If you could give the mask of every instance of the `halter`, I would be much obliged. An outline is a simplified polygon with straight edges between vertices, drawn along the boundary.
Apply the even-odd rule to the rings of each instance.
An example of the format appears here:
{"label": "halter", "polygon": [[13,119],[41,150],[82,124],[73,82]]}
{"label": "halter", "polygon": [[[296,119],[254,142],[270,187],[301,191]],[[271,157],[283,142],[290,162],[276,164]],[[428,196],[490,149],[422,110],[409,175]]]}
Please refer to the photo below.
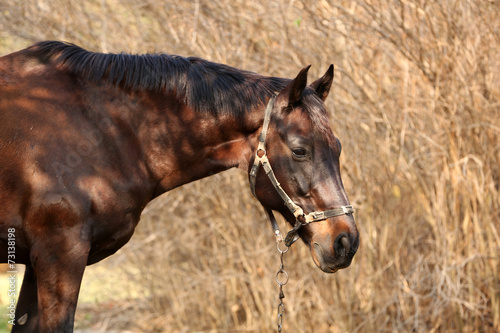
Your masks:
{"label": "halter", "polygon": [[[353,214],[355,211],[352,205],[348,205],[333,209],[305,214],[302,208],[294,202],[287,194],[281,186],[275,176],[266,153],[265,144],[267,134],[276,96],[272,96],[268,103],[265,112],[263,127],[259,139],[257,150],[255,156],[254,162],[249,174],[250,185],[253,195],[256,196],[255,190],[256,178],[261,164],[269,179],[291,213],[295,216],[296,220],[294,227],[288,232],[284,240],[285,246],[290,247],[299,237],[298,232],[300,228],[311,223],[323,221],[332,217]],[[284,241],[277,222],[271,209],[264,207],[267,216],[271,223],[277,242]]]}

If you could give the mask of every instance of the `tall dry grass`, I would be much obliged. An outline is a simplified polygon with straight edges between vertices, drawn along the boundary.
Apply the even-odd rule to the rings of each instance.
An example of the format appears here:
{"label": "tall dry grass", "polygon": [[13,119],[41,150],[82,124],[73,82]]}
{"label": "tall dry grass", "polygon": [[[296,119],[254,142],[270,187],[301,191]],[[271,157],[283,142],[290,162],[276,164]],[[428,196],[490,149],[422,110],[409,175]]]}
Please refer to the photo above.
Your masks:
{"label": "tall dry grass", "polygon": [[[178,1],[128,0],[71,2],[61,1],[4,1],[0,7],[0,49],[3,54],[42,39],[65,39],[95,51],[140,53],[162,51],[168,53],[198,56],[265,74],[292,77],[306,64],[313,64],[312,74],[318,76],[333,62],[336,66],[335,86],[326,104],[333,116],[333,129],[343,143],[342,170],[346,189],[357,210],[356,217],[362,244],[350,268],[328,276],[316,269],[304,244],[297,244],[284,259],[291,280],[285,288],[285,332],[500,332],[500,19],[499,1],[471,0],[321,1]],[[188,185],[164,195],[146,208],[134,239],[113,258],[99,265],[113,265],[119,260],[123,278],[136,283],[138,296],[110,304],[80,306],[78,325],[145,332],[259,332],[274,330],[278,289],[273,277],[279,263],[271,232],[262,211],[249,192],[245,174],[234,170]]]}

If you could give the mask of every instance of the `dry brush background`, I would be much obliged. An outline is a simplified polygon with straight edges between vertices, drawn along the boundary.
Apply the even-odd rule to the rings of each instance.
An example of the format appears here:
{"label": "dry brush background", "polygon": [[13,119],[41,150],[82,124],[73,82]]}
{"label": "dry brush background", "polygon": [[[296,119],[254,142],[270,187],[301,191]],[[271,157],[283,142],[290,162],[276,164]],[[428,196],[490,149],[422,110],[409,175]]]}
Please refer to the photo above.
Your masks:
{"label": "dry brush background", "polygon": [[[500,332],[500,2],[483,0],[306,1],[232,0],[155,1],[109,0],[72,1],[58,0],[0,0],[0,54],[6,54],[44,39],[68,40],[92,51],[137,53],[156,52],[197,56],[268,75],[294,77],[303,66],[312,64],[311,79],[323,74],[330,62],[336,65],[335,82],[326,104],[332,115],[332,127],[343,144],[342,171],[346,190],[357,210],[356,217],[362,244],[350,268],[333,275],[322,274],[314,265],[305,246],[298,242],[284,260],[291,279],[285,290],[285,332]],[[77,314],[77,327],[103,331],[160,332],[267,332],[274,331],[278,288],[273,278],[280,262],[263,211],[251,196],[245,174],[234,169],[168,193],[147,206],[133,240],[115,256],[88,269],[88,279],[100,277],[112,281],[93,302],[81,302]],[[83,284],[82,298],[89,292]]]}

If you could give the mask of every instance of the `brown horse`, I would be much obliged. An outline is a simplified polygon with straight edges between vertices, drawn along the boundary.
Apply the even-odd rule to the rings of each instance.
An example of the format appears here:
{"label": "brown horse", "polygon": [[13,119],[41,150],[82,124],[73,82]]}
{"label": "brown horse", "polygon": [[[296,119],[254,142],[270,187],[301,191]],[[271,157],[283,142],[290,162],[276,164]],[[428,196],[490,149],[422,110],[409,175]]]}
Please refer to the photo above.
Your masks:
{"label": "brown horse", "polygon": [[[254,194],[266,209],[278,211],[294,226],[294,236],[299,235],[310,248],[314,262],[325,272],[334,272],[349,265],[358,247],[359,237],[339,172],[340,143],[333,135],[323,103],[329,92],[333,78],[333,66],[319,79],[306,86],[308,66],[293,80],[266,76],[199,59],[160,54],[138,55],[93,53],[71,44],[56,42],[43,42],[0,59],[0,262],[14,261],[27,266],[16,310],[13,332],[71,332],[80,284],[85,267],[113,254],[131,238],[144,207],[154,198],[176,187],[233,167],[257,171],[263,166],[266,172],[253,172]],[[266,105],[268,117],[264,125]]]}

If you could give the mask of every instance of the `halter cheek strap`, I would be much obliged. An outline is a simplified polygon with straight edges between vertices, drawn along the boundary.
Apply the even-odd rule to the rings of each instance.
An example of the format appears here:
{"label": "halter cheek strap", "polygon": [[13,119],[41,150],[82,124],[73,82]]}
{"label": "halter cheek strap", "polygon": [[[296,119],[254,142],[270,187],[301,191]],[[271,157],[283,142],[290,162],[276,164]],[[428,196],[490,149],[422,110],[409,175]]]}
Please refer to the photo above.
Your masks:
{"label": "halter cheek strap", "polygon": [[[261,165],[276,190],[284,202],[285,205],[295,217],[296,221],[294,226],[287,234],[284,240],[286,246],[289,247],[299,238],[298,232],[301,227],[313,222],[319,222],[332,217],[351,214],[355,212],[353,206],[349,205],[324,211],[310,213],[306,215],[301,207],[294,202],[287,194],[281,186],[276,177],[273,171],[266,153],[265,144],[271,116],[274,107],[275,95],[269,101],[266,108],[262,130],[259,140],[254,162],[249,174],[250,185],[253,195],[256,196],[255,190],[256,178]],[[278,224],[271,209],[264,207],[267,215],[270,221],[278,243],[283,240]]]}

